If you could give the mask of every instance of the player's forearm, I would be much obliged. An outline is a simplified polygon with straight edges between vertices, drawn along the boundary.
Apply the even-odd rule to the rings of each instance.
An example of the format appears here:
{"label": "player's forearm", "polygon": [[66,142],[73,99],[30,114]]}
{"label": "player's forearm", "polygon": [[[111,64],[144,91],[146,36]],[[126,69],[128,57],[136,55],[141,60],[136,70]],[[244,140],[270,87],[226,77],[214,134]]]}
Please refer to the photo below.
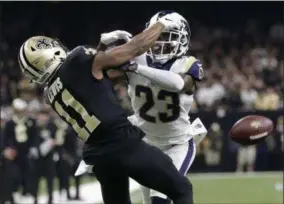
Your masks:
{"label": "player's forearm", "polygon": [[129,43],[131,47],[131,53],[133,53],[133,57],[139,56],[140,55],[146,52],[155,42],[158,38],[165,27],[162,23],[159,22],[157,23],[138,35],[135,36]]}
{"label": "player's forearm", "polygon": [[138,74],[143,76],[147,78],[156,84],[167,90],[175,92],[178,92],[183,90],[185,84],[183,79],[180,75],[170,71],[166,71],[153,68],[142,65],[139,64],[136,71]]}
{"label": "player's forearm", "polygon": [[106,53],[105,52],[103,57],[100,57],[103,59],[102,66],[102,67],[106,67],[117,66],[121,65],[137,56],[138,56],[145,52],[153,45],[160,35],[161,33],[164,29],[164,25],[161,23],[156,23],[156,24],[152,26],[148,29],[134,37],[131,41],[121,46],[117,47]]}

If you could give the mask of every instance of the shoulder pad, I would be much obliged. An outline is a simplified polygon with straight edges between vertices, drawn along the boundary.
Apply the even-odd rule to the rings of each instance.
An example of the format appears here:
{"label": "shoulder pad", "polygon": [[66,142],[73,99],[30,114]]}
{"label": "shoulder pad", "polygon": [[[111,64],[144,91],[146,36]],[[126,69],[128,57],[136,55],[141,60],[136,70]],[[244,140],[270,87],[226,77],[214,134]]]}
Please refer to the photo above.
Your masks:
{"label": "shoulder pad", "polygon": [[193,77],[193,79],[197,81],[201,81],[204,76],[204,74],[201,62],[199,60],[192,56],[191,56],[187,58],[186,63],[186,70],[185,74],[187,74]]}
{"label": "shoulder pad", "polygon": [[94,56],[97,52],[97,50],[96,49],[89,46],[79,46],[75,48],[70,52],[68,53],[68,57],[74,58],[79,57],[84,59],[85,58],[89,58]]}

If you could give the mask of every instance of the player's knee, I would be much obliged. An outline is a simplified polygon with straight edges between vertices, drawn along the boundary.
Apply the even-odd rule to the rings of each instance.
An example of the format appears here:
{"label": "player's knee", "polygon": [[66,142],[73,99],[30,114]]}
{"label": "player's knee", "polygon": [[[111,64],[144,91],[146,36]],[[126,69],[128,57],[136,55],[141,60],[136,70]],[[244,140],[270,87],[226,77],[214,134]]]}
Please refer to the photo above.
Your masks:
{"label": "player's knee", "polygon": [[171,200],[169,199],[162,198],[155,196],[153,197],[151,197],[152,204],[171,204]]}

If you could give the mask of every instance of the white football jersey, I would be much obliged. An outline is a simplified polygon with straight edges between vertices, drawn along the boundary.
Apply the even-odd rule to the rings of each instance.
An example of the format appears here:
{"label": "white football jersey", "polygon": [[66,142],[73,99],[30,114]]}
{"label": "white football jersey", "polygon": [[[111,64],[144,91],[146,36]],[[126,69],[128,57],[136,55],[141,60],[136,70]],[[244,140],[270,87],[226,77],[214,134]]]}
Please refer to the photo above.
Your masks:
{"label": "white football jersey", "polygon": [[[189,111],[194,100],[193,95],[189,95],[184,93],[178,93],[165,90],[154,84],[148,79],[135,73],[127,73],[129,81],[128,90],[134,112],[135,124],[146,133],[146,138],[149,142],[163,145],[172,144],[180,144],[186,142],[193,136],[189,118]],[[200,81],[203,76],[203,71],[199,60],[191,56],[192,57],[185,57],[178,59],[171,63],[166,63],[163,67],[164,70],[168,70],[176,73],[189,74],[195,79]],[[143,65],[147,65],[147,60],[146,55],[141,55],[135,59],[136,62]]]}

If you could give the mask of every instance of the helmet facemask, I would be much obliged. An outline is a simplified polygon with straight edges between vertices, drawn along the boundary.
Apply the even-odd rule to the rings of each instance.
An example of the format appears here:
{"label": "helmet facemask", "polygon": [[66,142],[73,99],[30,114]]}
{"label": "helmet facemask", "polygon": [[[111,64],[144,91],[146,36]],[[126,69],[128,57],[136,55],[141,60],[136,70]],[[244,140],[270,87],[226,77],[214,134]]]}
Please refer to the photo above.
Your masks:
{"label": "helmet facemask", "polygon": [[56,72],[56,71],[61,65],[64,61],[65,59],[67,54],[65,52],[59,51],[55,51],[52,58],[46,61],[42,69],[43,70],[43,74],[42,75],[36,82],[40,84],[44,84],[52,78],[52,77]]}
{"label": "helmet facemask", "polygon": [[[182,22],[182,26],[179,28],[168,30],[163,31],[153,46],[147,51],[147,55],[151,58],[154,63],[158,63],[163,64],[170,60],[174,58],[177,58],[182,56],[185,55],[189,48],[190,36],[190,31],[189,26],[186,20],[185,20],[181,15],[180,18]],[[156,22],[158,18],[158,12],[150,21],[150,23],[147,23],[146,26],[147,28],[152,22],[152,24]]]}

